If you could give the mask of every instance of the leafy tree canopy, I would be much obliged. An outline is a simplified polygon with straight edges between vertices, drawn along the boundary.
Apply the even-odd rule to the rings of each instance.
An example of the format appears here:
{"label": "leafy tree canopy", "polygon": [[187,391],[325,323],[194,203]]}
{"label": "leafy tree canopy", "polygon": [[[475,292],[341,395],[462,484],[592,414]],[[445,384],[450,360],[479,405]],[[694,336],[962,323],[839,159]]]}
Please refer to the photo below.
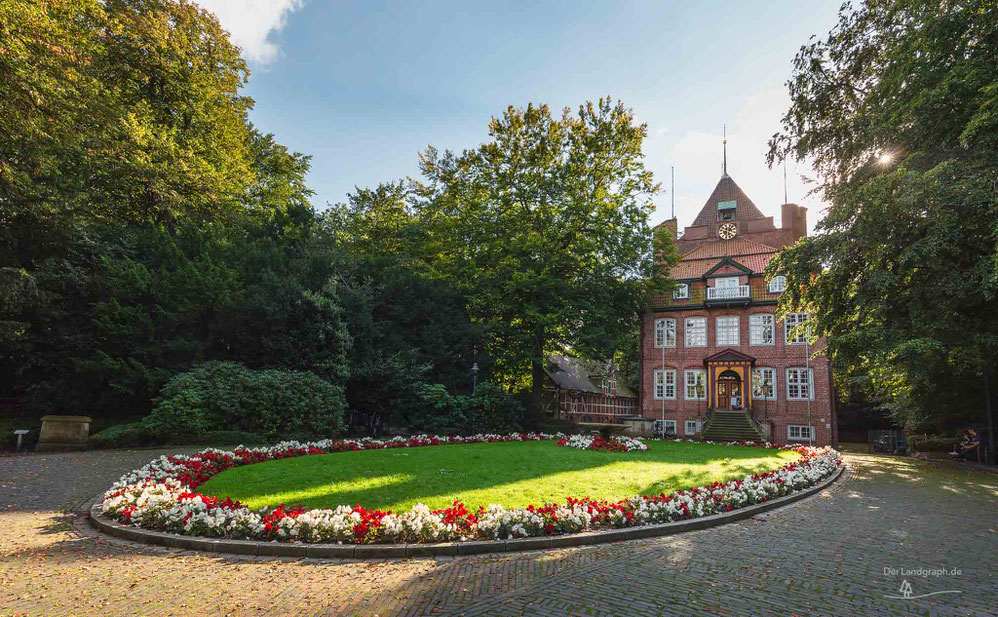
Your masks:
{"label": "leafy tree canopy", "polygon": [[783,130],[771,140],[770,163],[787,156],[812,162],[818,173],[818,191],[831,206],[813,236],[784,251],[771,265],[771,272],[788,276],[787,292],[781,300],[783,311],[804,305],[815,313],[817,333],[828,336],[828,351],[841,380],[870,389],[909,430],[945,430],[986,421],[988,371],[998,357],[998,323],[992,310],[998,293],[998,161],[998,11],[993,0],[954,3],[917,0],[869,0],[856,9],[844,5],[837,25],[825,38],[801,47],[789,85],[791,105],[783,120]]}
{"label": "leafy tree canopy", "polygon": [[192,3],[169,0],[11,0],[0,5],[0,225],[2,261],[35,262],[58,250],[74,225],[95,223],[174,224],[180,218],[208,222],[235,208],[253,176],[246,150],[249,141],[246,114],[253,102],[237,92],[248,75],[244,61],[214,16]]}
{"label": "leafy tree canopy", "polygon": [[648,219],[658,187],[644,164],[641,148],[647,127],[635,124],[631,111],[607,98],[580,106],[575,115],[567,108],[557,117],[545,106],[510,107],[489,125],[490,141],[458,155],[429,148],[421,157],[423,180],[414,184],[411,208],[428,231],[431,245],[429,268],[438,275],[452,279],[469,297],[471,314],[487,326],[490,336],[488,352],[509,381],[529,375],[536,405],[543,379],[543,363],[548,353],[570,349],[579,355],[609,357],[619,346],[621,336],[633,329],[651,284],[661,284],[666,266],[657,270],[653,261]]}
{"label": "leafy tree canopy", "polygon": [[[555,116],[545,107],[510,108],[490,125],[491,140],[459,155],[426,150],[421,181],[392,182],[351,194],[349,203],[317,214],[306,181],[310,157],[290,151],[246,120],[252,101],[239,93],[249,73],[237,49],[212,15],[186,0],[12,0],[0,3],[0,395],[21,395],[34,413],[77,412],[96,415],[98,426],[149,411],[165,383],[210,361],[235,362],[249,371],[307,372],[345,392],[349,423],[370,428],[426,424],[460,431],[489,415],[499,427],[520,422],[519,405],[504,396],[531,381],[538,392],[545,355],[568,348],[579,355],[609,357],[636,328],[646,292],[656,281],[647,218],[657,187],[642,162],[644,129],[622,105],[604,99]],[[481,381],[498,377],[504,388],[479,385],[488,404],[467,400],[472,362],[479,364]],[[668,239],[657,247],[668,254]]]}

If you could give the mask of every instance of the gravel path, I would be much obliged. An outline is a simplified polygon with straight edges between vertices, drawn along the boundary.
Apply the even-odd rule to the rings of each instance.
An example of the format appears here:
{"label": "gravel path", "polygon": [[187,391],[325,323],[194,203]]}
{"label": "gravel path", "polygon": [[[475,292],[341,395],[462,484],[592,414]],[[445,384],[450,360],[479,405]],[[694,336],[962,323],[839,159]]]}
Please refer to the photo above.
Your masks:
{"label": "gravel path", "polygon": [[[162,453],[153,449],[0,457],[0,616],[128,616],[452,615],[733,616],[798,615],[998,615],[998,476],[949,465],[874,455],[846,455],[850,471],[838,482],[814,498],[739,523],[682,535],[592,547],[481,557],[364,562],[221,557],[127,543],[96,534],[77,511],[81,504],[123,473]],[[926,598],[904,599],[902,580],[909,581],[912,596],[937,593]],[[917,570],[948,569],[945,574]]]}

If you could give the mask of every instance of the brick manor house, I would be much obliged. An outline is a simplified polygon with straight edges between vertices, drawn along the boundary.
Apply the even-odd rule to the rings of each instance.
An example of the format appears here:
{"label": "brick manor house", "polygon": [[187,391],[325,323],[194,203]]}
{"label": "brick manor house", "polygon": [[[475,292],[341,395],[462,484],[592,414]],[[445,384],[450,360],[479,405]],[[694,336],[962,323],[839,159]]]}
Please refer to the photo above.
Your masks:
{"label": "brick manor house", "polygon": [[806,234],[806,208],[790,203],[782,205],[781,227],[775,227],[773,217],[764,215],[725,171],[697,218],[677,237],[677,219],[667,220],[656,228],[656,233],[671,233],[681,258],[671,274],[679,286],[671,295],[655,297],[642,325],[640,415],[657,430],[683,437],[701,434],[706,440],[765,439],[778,443],[813,441],[814,445],[834,445],[838,439],[830,368],[826,357],[813,355],[823,342],[806,343],[798,326],[809,318],[802,312],[780,320],[774,311],[785,284],[783,276],[765,281],[765,266],[783,248]]}

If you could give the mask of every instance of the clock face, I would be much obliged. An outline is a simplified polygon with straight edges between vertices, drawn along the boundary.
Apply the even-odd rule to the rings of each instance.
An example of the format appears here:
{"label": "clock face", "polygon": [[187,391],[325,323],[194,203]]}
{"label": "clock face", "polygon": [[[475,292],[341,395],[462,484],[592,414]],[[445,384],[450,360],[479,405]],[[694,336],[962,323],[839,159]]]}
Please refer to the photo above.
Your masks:
{"label": "clock face", "polygon": [[724,223],[718,227],[718,235],[721,239],[728,240],[733,239],[737,234],[737,226],[733,223]]}

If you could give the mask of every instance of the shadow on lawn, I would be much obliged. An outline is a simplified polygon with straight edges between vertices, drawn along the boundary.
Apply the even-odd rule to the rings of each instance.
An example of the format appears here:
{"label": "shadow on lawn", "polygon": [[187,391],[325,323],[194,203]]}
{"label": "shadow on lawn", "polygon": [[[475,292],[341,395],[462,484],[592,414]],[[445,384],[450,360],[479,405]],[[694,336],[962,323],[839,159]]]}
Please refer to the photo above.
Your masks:
{"label": "shadow on lawn", "polygon": [[[695,487],[712,483],[715,479],[710,478],[706,471],[689,470],[683,473],[668,474],[641,489],[635,494],[646,495],[657,495],[671,492],[678,489]],[[751,474],[774,470],[774,465],[766,464],[775,459],[776,455],[763,461],[756,460],[764,456],[755,451],[754,456],[747,454],[743,456],[730,456],[718,462],[724,469],[724,481],[740,479]],[[746,458],[757,459],[750,462],[736,463],[737,460]],[[777,466],[790,462],[791,459],[782,459]]]}
{"label": "shadow on lawn", "polygon": [[585,490],[579,490],[570,475],[582,471],[593,471],[595,483],[607,481],[604,471],[615,479],[629,475],[629,464],[660,463],[677,466],[662,469],[663,474],[641,489],[633,487],[614,497],[623,498],[635,493],[652,494],[708,483],[719,470],[727,478],[736,478],[773,466],[767,462],[778,455],[777,451],[752,448],[653,442],[648,452],[610,453],[583,451],[559,447],[551,442],[513,442],[349,452],[271,461],[228,471],[200,487],[203,492],[252,502],[251,506],[301,503],[310,507],[326,507],[358,503],[370,508],[420,501],[441,508],[455,498],[464,499],[470,507],[479,505],[471,493],[526,481],[545,479],[552,487],[539,498],[528,496],[528,500],[538,504],[543,499],[562,501],[568,496],[586,496]]}

